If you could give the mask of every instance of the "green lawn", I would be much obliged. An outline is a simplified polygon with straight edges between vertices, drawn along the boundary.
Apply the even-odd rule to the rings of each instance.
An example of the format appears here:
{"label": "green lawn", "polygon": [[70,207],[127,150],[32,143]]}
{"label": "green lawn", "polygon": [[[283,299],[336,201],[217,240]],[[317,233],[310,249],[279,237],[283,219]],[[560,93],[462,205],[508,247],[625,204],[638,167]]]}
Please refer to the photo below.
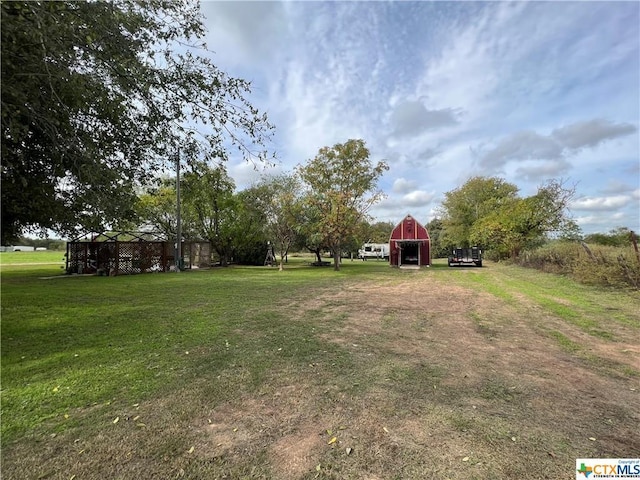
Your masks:
{"label": "green lawn", "polygon": [[[573,478],[572,458],[630,456],[640,445],[632,436],[640,416],[639,378],[640,298],[637,293],[583,287],[563,278],[491,263],[483,269],[450,269],[441,261],[422,271],[400,271],[380,262],[345,261],[342,271],[307,266],[303,259],[293,258],[284,273],[268,267],[238,267],[175,273],[111,277],[61,276],[59,265],[16,266],[27,252],[2,254],[2,478],[461,478]],[[59,252],[33,252],[32,264],[62,259]],[[594,384],[593,397],[587,398],[588,382]]]}

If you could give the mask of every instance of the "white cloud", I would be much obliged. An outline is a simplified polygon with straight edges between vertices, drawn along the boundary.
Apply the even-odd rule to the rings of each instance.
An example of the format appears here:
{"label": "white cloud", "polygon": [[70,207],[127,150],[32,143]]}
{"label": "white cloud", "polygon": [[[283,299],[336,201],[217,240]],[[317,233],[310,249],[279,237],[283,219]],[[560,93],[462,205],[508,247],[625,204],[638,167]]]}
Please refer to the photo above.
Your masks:
{"label": "white cloud", "polygon": [[615,211],[628,205],[632,201],[633,197],[630,195],[618,195],[616,196],[592,197],[586,197],[575,200],[571,203],[571,208],[574,210],[601,211]]}
{"label": "white cloud", "polygon": [[407,193],[415,189],[416,185],[416,182],[412,180],[407,180],[403,178],[399,178],[394,181],[393,186],[393,192],[398,193]]}
{"label": "white cloud", "polygon": [[616,226],[627,224],[625,214],[621,212],[610,215],[587,215],[574,218],[577,224],[584,229],[590,231],[602,231],[604,226],[606,230],[611,230]]}
{"label": "white cloud", "polygon": [[432,201],[436,194],[420,190],[417,190],[406,194],[402,197],[401,204],[408,207],[421,207],[427,205]]}
{"label": "white cloud", "polygon": [[227,170],[230,177],[235,181],[237,190],[242,190],[259,181],[262,176],[268,173],[270,174],[274,174],[280,170],[278,167],[266,169],[259,166],[252,165],[250,162],[242,161],[227,165]]}

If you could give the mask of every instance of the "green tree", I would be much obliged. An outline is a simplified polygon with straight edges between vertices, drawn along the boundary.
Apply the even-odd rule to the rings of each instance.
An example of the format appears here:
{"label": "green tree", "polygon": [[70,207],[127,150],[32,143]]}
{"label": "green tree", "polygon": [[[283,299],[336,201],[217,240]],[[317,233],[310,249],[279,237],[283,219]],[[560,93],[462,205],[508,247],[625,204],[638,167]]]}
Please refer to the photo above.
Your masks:
{"label": "green tree", "polygon": [[314,226],[315,231],[332,252],[334,260],[334,269],[339,270],[342,247],[353,234],[371,206],[383,197],[383,193],[377,189],[377,181],[389,167],[382,160],[374,165],[369,158],[370,153],[363,140],[350,139],[343,144],[337,144],[332,147],[322,147],[317,155],[304,166],[299,167],[299,174],[309,189],[308,201],[318,213]]}
{"label": "green tree", "polygon": [[476,222],[492,212],[500,209],[503,205],[508,204],[517,197],[518,188],[502,179],[495,177],[473,177],[462,186],[456,189],[446,193],[439,212],[442,220],[443,232],[443,243],[454,246],[469,247],[471,229]]}
{"label": "green tree", "polygon": [[[148,188],[146,192],[140,195],[135,205],[135,209],[139,226],[144,230],[150,227],[154,230],[163,233],[170,240],[175,240],[177,232],[177,200],[175,184],[175,180],[165,177],[158,179],[158,185],[152,188]],[[190,239],[194,239],[196,235],[193,220],[185,211],[184,207],[181,212],[181,229],[183,238]]]}
{"label": "green tree", "polygon": [[315,255],[317,265],[321,265],[322,259],[321,255],[322,251],[329,249],[325,236],[317,227],[321,220],[322,216],[319,206],[310,192],[306,192],[301,199],[302,208],[299,219],[296,247],[307,249]]}
{"label": "green tree", "polygon": [[392,222],[384,221],[379,221],[372,224],[366,224],[366,227],[362,237],[362,243],[366,242],[375,243],[388,243],[392,232],[395,226]]}
{"label": "green tree", "polygon": [[263,265],[265,260],[267,248],[267,242],[270,240],[265,232],[266,215],[262,207],[262,197],[259,191],[252,187],[239,192],[235,195],[238,202],[238,213],[236,223],[236,230],[238,234],[235,238],[233,244],[233,258],[236,263],[254,265]]}
{"label": "green tree", "polygon": [[284,269],[284,260],[290,249],[297,241],[300,222],[302,217],[301,186],[299,178],[294,175],[283,174],[264,178],[260,183],[254,187],[258,193],[259,204],[264,214],[265,220],[264,224],[265,232],[280,258],[279,267],[280,272]]}
{"label": "green tree", "polygon": [[568,204],[574,193],[574,188],[566,188],[561,181],[552,180],[539,187],[535,195],[524,198],[513,198],[503,202],[499,207],[489,212],[473,224],[470,230],[470,241],[492,250],[501,258],[507,257],[516,258],[524,248],[530,248],[541,245],[551,234],[567,237],[576,236],[577,226],[570,218],[567,211]]}
{"label": "green tree", "polygon": [[452,248],[456,246],[445,243],[442,220],[438,218],[434,218],[425,225],[429,234],[431,245],[431,253],[434,258],[446,258],[450,253]]}
{"label": "green tree", "polygon": [[631,241],[631,231],[626,227],[618,227],[618,228],[611,230],[607,233],[595,233],[584,236],[584,241],[589,244],[594,244],[611,246],[620,247],[629,245]]}
{"label": "green tree", "polygon": [[[1,118],[2,140],[1,192],[2,243],[18,236],[25,230],[51,229],[63,234],[70,234],[80,227],[99,230],[135,216],[133,208],[137,187],[146,182],[163,162],[170,161],[178,146],[197,150],[200,158],[225,160],[230,147],[237,147],[244,157],[253,161],[264,161],[269,157],[264,147],[271,135],[272,125],[245,99],[251,84],[226,74],[199,53],[205,47],[201,40],[205,34],[196,0],[116,0],[109,2],[63,1],[47,2],[13,1],[1,2]],[[200,137],[185,136],[189,127],[202,132]]]}
{"label": "green tree", "polygon": [[240,214],[240,199],[234,194],[235,182],[228,176],[224,166],[211,167],[202,162],[194,166],[194,170],[185,174],[182,182],[183,202],[184,210],[189,212],[193,217],[196,234],[202,238],[207,239],[218,255],[222,266],[227,266],[231,258],[236,240],[241,233],[239,220]]}

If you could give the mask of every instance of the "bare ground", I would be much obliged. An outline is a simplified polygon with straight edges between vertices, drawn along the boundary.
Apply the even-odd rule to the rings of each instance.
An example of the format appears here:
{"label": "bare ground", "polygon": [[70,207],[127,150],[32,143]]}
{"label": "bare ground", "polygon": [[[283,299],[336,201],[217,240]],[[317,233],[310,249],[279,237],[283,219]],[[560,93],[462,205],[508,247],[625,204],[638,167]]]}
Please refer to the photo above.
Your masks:
{"label": "bare ground", "polygon": [[[271,373],[257,391],[242,392],[228,401],[214,404],[207,402],[207,378],[180,392],[130,409],[118,430],[84,439],[74,431],[39,441],[40,451],[32,452],[33,442],[12,448],[4,462],[6,478],[265,478],[284,479],[331,478],[378,479],[403,478],[462,479],[547,479],[573,478],[576,457],[637,457],[640,453],[640,399],[638,330],[617,323],[609,326],[617,341],[593,337],[522,297],[516,306],[488,294],[478,293],[417,272],[393,282],[340,285],[315,299],[296,304],[296,317],[302,322],[307,312],[316,312],[315,336],[348,352],[348,362],[332,363],[331,351],[318,353],[316,362],[289,365]],[[556,330],[584,348],[579,352],[568,352],[549,334]],[[18,467],[20,457],[28,463],[27,469]]]}

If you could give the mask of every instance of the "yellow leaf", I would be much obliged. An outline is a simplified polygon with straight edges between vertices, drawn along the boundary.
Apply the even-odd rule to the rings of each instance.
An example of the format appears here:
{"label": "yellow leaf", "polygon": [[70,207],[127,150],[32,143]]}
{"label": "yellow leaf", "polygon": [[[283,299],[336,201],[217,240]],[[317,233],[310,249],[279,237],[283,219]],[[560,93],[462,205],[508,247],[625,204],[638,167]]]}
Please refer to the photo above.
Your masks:
{"label": "yellow leaf", "polygon": [[469,457],[465,457],[461,460],[464,462],[468,462],[470,458]]}
{"label": "yellow leaf", "polygon": [[326,432],[328,435],[332,435],[333,432],[331,431],[333,430],[327,429]]}
{"label": "yellow leaf", "polygon": [[596,441],[596,438],[594,437],[589,437],[589,440],[594,441]]}
{"label": "yellow leaf", "polygon": [[67,419],[69,418],[69,414],[64,414],[64,418]]}
{"label": "yellow leaf", "polygon": [[238,428],[234,428],[233,431],[233,432],[237,432],[238,430]]}
{"label": "yellow leaf", "polygon": [[137,416],[132,419],[133,421],[137,421],[140,417],[139,415]]}
{"label": "yellow leaf", "polygon": [[144,427],[147,425],[143,423],[137,423],[136,425],[139,427]]}
{"label": "yellow leaf", "polygon": [[337,441],[337,437],[333,436],[335,437],[333,437],[328,441],[328,445],[330,445],[336,442]]}
{"label": "yellow leaf", "polygon": [[321,468],[321,466],[319,463],[316,467],[316,471],[320,472]]}
{"label": "yellow leaf", "polygon": [[189,449],[189,453],[193,453],[194,451],[194,447],[193,446]]}
{"label": "yellow leaf", "polygon": [[385,427],[383,427],[383,430],[387,433],[389,433],[389,430]]}
{"label": "yellow leaf", "polygon": [[54,392],[58,392],[59,391],[59,387],[61,386],[58,386],[54,387],[52,391]]}
{"label": "yellow leaf", "polygon": [[114,424],[118,423],[119,419],[119,417],[116,417],[113,421],[112,423]]}

